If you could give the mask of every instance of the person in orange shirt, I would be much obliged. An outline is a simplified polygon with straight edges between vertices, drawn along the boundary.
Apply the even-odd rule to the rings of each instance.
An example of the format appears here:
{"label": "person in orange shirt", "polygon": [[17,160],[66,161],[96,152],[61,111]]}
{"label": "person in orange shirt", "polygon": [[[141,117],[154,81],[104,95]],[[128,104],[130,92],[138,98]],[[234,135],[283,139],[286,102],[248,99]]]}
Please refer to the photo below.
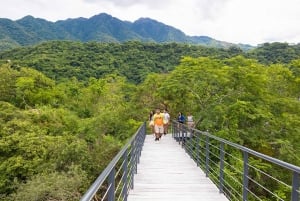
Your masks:
{"label": "person in orange shirt", "polygon": [[156,109],[156,112],[153,117],[154,127],[155,137],[155,141],[158,141],[162,135],[164,131],[164,122],[163,124],[164,117],[163,113],[160,112],[160,109]]}

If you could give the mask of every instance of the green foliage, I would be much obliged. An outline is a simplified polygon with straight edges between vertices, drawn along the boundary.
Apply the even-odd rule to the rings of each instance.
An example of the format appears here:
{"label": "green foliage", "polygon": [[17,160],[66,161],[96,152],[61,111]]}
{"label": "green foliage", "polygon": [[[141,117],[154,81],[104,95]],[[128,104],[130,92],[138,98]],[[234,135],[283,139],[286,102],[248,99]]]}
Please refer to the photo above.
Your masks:
{"label": "green foliage", "polygon": [[7,105],[6,102],[0,105],[5,109],[1,111],[1,117],[7,117],[2,119],[2,123],[0,145],[1,160],[0,171],[1,169],[0,185],[1,193],[12,191],[13,186],[11,185],[16,181],[23,182],[38,173],[48,172],[53,170],[66,171],[74,164],[82,166],[83,169],[86,164],[82,162],[89,158],[88,153],[88,147],[85,141],[69,134],[67,135],[67,129],[63,128],[60,129],[61,134],[59,135],[53,136],[53,131],[46,126],[48,122],[44,121],[41,125],[37,120],[36,116],[41,116],[44,111],[38,110],[32,111],[22,111]]}
{"label": "green foliage", "polygon": [[[257,151],[300,166],[299,152],[300,112],[299,93],[300,95],[299,59],[283,64],[270,61],[270,65],[262,64],[256,60],[243,57],[239,49],[232,48],[225,50],[178,44],[162,44],[131,42],[120,44],[111,44],[68,42],[50,42],[33,47],[23,48],[0,54],[2,60],[0,69],[0,200],[77,200],[137,129],[141,122],[146,120],[149,112],[155,108],[168,108],[173,119],[179,112],[192,113],[196,120],[197,129],[207,130],[213,134],[248,147]],[[258,167],[285,180],[289,179],[281,170],[251,157],[250,162],[253,167]],[[272,185],[277,193],[284,196],[289,191],[266,180],[265,185]],[[228,161],[238,170],[242,169],[242,162]],[[263,175],[251,169],[251,176],[260,179]],[[226,172],[233,177],[236,173],[226,168]],[[237,158],[241,157],[240,153],[230,152]],[[266,199],[262,191],[262,199]]]}
{"label": "green foliage", "polygon": [[[133,119],[130,110],[132,104],[128,98],[135,86],[127,83],[124,78],[113,74],[102,79],[90,78],[86,84],[74,78],[57,84],[52,80],[36,70],[22,67],[14,70],[5,64],[0,67],[2,84],[0,89],[2,94],[0,102],[0,191],[4,200],[10,199],[15,200],[47,200],[51,199],[66,200],[77,200],[86,189],[89,184],[93,181],[120,149],[122,145],[136,130],[141,122]],[[78,173],[71,173],[75,166]],[[68,183],[58,189],[62,182]]]}
{"label": "green foliage", "polygon": [[298,59],[300,59],[300,44],[294,45],[290,45],[287,43],[282,43],[277,42],[273,43],[265,43],[261,46],[257,48],[250,51],[248,55],[252,58],[256,59],[260,62],[265,64],[284,63],[289,63],[293,60]]}
{"label": "green foliage", "polygon": [[47,174],[39,174],[35,175],[32,179],[26,182],[27,183],[20,184],[18,192],[11,195],[7,200],[22,201],[28,201],[51,200],[79,200],[81,196],[81,192],[82,188],[82,184],[87,182],[87,175],[79,168],[73,165],[72,169],[65,173],[54,172]]}
{"label": "green foliage", "polygon": [[[299,78],[300,76],[300,59],[296,60],[294,60],[289,64],[289,68],[294,75],[295,76]],[[299,83],[299,80],[298,81]]]}

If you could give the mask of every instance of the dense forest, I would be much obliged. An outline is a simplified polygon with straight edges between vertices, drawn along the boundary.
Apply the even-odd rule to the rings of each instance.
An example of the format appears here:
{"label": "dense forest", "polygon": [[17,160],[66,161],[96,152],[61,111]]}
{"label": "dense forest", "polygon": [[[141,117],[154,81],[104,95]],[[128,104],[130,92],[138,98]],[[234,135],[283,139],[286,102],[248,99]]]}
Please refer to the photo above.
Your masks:
{"label": "dense forest", "polygon": [[[244,52],[238,48],[220,49],[173,43],[160,44],[135,42],[117,43],[89,43],[54,41],[30,47],[19,48],[0,53],[0,200],[78,200],[93,181],[127,140],[147,117],[150,110],[156,107],[169,108],[172,119],[179,111],[192,113],[197,119],[197,128],[271,156],[299,166],[300,162],[300,134],[300,49],[298,44],[293,46],[283,43],[265,44],[249,52]],[[271,166],[268,171],[274,171]]]}
{"label": "dense forest", "polygon": [[87,43],[64,41],[55,41],[51,42],[46,42],[36,46],[19,48],[10,51],[0,52],[0,62],[5,63],[10,59],[12,68],[18,68],[18,66],[26,66],[37,70],[43,73],[48,77],[55,80],[61,80],[75,77],[79,80],[88,80],[90,77],[99,78],[112,73],[126,77],[129,82],[136,83],[140,83],[146,78],[149,73],[169,73],[179,64],[181,59],[185,56],[198,57],[208,57],[220,59],[230,58],[234,56],[241,55],[247,58],[257,59],[260,63],[267,64],[283,63],[287,64],[293,60],[300,59],[300,44],[291,46],[285,43],[267,43],[260,47],[248,52],[244,52],[240,49],[236,47],[231,47],[227,49],[217,48],[208,48],[208,47],[176,43],[144,43],[133,41],[122,43],[103,43],[91,42]]}
{"label": "dense forest", "polygon": [[153,43],[129,42],[121,43],[100,43],[92,42],[88,43],[72,42],[64,42],[59,41],[55,42],[48,42],[32,47],[16,49],[6,52],[0,53],[0,59],[5,60],[11,60],[14,66],[28,66],[40,71],[52,79],[59,80],[67,78],[75,77],[79,80],[87,80],[91,77],[99,78],[105,75],[113,73],[124,76],[130,81],[134,83],[140,83],[150,72],[159,73],[166,73],[171,71],[179,64],[180,60],[183,56],[188,55],[195,57],[204,56],[213,56],[227,58],[236,54],[236,48],[234,51],[214,48],[208,48],[201,46],[193,46],[184,44],[172,43],[161,44]]}

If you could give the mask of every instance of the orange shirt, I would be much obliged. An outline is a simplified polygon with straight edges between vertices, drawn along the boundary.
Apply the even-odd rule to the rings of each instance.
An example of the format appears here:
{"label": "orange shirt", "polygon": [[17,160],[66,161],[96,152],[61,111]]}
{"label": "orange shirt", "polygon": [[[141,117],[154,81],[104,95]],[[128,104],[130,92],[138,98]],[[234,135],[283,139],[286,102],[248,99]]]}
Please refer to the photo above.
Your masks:
{"label": "orange shirt", "polygon": [[163,126],[163,115],[161,114],[156,114],[158,113],[154,114],[153,118],[154,124],[154,125]]}

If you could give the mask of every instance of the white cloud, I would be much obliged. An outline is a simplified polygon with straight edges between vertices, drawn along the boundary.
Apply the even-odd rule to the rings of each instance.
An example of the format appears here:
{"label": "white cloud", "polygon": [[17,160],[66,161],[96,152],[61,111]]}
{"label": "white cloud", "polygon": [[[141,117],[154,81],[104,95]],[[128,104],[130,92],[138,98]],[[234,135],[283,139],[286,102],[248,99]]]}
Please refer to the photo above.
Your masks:
{"label": "white cloud", "polygon": [[116,7],[130,7],[136,5],[143,5],[149,8],[154,8],[160,7],[160,8],[166,5],[174,3],[174,0],[167,0],[163,1],[159,0],[151,0],[153,1],[147,0],[83,0],[86,2],[97,4],[106,3],[110,3],[114,5]]}
{"label": "white cloud", "polygon": [[[291,38],[284,38],[288,36],[288,32],[292,31],[294,35],[300,36],[300,27],[298,25],[300,21],[300,16],[298,11],[300,10],[299,3],[295,0],[289,0],[285,1],[277,0],[255,0],[247,1],[233,0],[222,10],[222,17],[220,17],[216,20],[213,32],[216,32],[215,37],[226,40],[229,40],[233,42],[246,42],[254,44],[262,43],[268,41],[273,41],[272,38],[278,41],[285,41],[295,42],[295,38],[293,37],[292,41]],[[300,43],[300,38],[297,39]],[[207,30],[211,32],[211,29]]]}
{"label": "white cloud", "polygon": [[23,0],[5,0],[6,2],[1,4],[0,13],[1,18],[19,19],[27,15],[31,15],[53,21],[70,18],[85,17],[90,17],[100,13],[105,12],[122,20],[134,21],[141,17],[149,17],[180,29],[188,35],[206,35],[214,38],[220,40],[237,43],[249,43],[255,45],[260,43],[277,41],[299,43],[300,41],[300,5],[299,0],[194,0],[125,0]]}

